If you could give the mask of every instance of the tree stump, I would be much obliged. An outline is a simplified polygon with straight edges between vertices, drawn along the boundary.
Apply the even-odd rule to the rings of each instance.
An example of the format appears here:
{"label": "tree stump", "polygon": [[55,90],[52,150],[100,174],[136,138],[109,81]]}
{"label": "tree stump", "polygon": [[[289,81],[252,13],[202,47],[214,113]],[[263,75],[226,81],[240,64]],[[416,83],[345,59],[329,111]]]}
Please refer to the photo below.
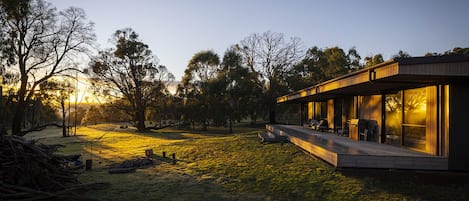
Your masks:
{"label": "tree stump", "polygon": [[151,149],[146,149],[145,152],[145,156],[148,157],[152,157],[153,155],[153,150]]}

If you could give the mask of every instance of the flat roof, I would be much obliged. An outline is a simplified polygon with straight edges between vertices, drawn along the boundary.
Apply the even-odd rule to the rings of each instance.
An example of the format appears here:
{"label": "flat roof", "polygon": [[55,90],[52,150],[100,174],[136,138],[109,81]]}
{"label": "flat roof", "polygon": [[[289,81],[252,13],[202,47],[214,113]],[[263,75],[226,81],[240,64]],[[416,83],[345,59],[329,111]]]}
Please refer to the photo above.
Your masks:
{"label": "flat roof", "polygon": [[292,93],[277,98],[277,103],[313,101],[321,101],[346,95],[365,95],[380,94],[384,92],[389,91],[420,87],[438,84],[445,84],[460,80],[469,80],[469,56],[455,55],[446,55],[444,56],[416,57],[394,59],[344,75]]}

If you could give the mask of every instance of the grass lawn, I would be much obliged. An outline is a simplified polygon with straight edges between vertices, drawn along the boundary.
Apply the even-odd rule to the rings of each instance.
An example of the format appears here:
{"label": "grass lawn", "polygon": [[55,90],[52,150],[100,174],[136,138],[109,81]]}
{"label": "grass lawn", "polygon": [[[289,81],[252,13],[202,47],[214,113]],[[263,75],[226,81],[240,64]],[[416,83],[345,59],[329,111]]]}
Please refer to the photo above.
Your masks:
{"label": "grass lawn", "polygon": [[[258,128],[234,127],[235,134],[227,134],[227,129],[211,128],[206,132],[190,130],[166,129],[139,134],[132,129],[120,129],[118,125],[104,124],[78,128],[76,137],[62,138],[60,129],[50,128],[40,132],[31,133],[26,136],[47,144],[61,144],[66,145],[58,151],[65,154],[81,153],[84,159],[93,159],[93,169],[78,176],[81,182],[107,182],[111,184],[109,188],[87,192],[91,195],[104,200],[286,200],[469,200],[469,181],[460,178],[469,178],[466,173],[439,173],[372,170],[350,170],[338,171],[319,160],[309,155],[290,143],[280,144],[260,144],[257,136]],[[108,174],[106,166],[113,163],[144,156],[144,149],[153,149],[154,153],[160,156],[164,150],[168,155],[175,153],[178,160],[175,166],[168,161],[162,161],[147,169],[138,169],[135,173],[119,174]]]}

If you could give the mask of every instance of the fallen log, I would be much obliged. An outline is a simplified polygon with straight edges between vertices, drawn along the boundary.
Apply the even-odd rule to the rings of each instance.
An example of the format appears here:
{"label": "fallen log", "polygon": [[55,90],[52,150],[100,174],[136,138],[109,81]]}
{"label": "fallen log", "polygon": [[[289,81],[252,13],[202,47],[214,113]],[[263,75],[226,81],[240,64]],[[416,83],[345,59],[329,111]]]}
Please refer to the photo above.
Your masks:
{"label": "fallen log", "polygon": [[108,170],[108,173],[111,174],[115,174],[128,173],[135,172],[136,170],[136,168],[112,168]]}

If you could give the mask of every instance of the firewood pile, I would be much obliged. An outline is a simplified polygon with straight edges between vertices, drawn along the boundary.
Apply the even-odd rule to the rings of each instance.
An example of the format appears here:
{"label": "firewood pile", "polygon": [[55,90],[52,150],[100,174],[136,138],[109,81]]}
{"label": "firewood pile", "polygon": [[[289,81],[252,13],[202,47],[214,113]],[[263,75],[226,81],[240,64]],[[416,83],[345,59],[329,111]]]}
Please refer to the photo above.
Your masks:
{"label": "firewood pile", "polygon": [[57,147],[44,145],[38,143],[18,136],[0,135],[0,200],[97,200],[82,196],[83,191],[103,187],[107,184],[100,183],[86,184],[80,184],[77,179],[77,172],[72,171],[67,167],[69,162],[68,157],[53,154]]}

